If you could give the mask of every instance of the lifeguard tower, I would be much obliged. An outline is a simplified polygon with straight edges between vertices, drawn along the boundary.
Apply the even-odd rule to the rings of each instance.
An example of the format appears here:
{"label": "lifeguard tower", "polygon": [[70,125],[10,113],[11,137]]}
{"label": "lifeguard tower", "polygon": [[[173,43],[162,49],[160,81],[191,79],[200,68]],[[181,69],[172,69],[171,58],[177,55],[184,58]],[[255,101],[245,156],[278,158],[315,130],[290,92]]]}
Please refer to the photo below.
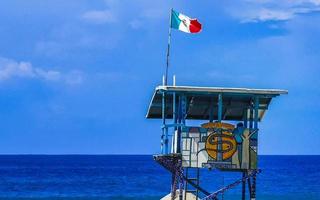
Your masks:
{"label": "lifeguard tower", "polygon": [[[219,195],[239,184],[242,184],[242,199],[245,199],[247,182],[250,199],[252,200],[256,198],[256,175],[260,172],[257,161],[258,143],[258,138],[259,132],[258,125],[268,109],[272,99],[282,94],[287,94],[287,90],[263,89],[231,88],[205,87],[173,86],[164,85],[156,87],[147,114],[147,118],[152,119],[162,119],[161,154],[154,155],[154,159],[161,165],[172,173],[171,193],[161,199],[178,199],[182,200],[201,199],[218,199]],[[225,170],[232,172],[240,172],[242,176],[234,182],[214,192],[209,192],[205,188],[201,187],[199,169],[203,168]],[[197,126],[188,126],[188,120],[199,120],[200,124]],[[196,171],[195,175],[190,176],[190,170]]]}

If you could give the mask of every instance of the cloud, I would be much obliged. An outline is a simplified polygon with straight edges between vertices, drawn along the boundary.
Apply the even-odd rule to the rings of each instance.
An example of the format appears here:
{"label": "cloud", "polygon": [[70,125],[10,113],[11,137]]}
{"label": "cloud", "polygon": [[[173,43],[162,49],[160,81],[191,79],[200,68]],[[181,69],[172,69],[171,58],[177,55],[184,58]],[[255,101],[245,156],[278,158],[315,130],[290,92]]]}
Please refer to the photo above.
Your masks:
{"label": "cloud", "polygon": [[290,11],[276,10],[262,8],[262,9],[252,13],[251,16],[247,16],[242,22],[250,22],[267,21],[271,21],[269,20],[276,21],[287,20],[291,19],[294,15],[294,13]]}
{"label": "cloud", "polygon": [[105,7],[100,10],[88,10],[81,16],[83,20],[92,23],[99,24],[114,23],[121,26],[127,25],[134,29],[142,28],[141,23],[152,22],[157,22],[169,17],[170,4],[163,1],[138,0],[137,1],[123,0],[121,1],[115,0],[104,0]]}
{"label": "cloud", "polygon": [[230,13],[235,17],[240,19],[242,23],[254,22],[277,21],[282,21],[289,20],[301,14],[305,14],[315,12],[320,12],[320,0],[297,0],[293,1],[281,0],[247,0],[245,1],[239,1],[228,8]]}
{"label": "cloud", "polygon": [[16,78],[33,79],[35,79],[52,82],[62,82],[71,85],[73,85],[82,83],[83,79],[83,75],[80,71],[76,71],[76,70],[70,72],[64,73],[61,72],[56,70],[45,70],[41,68],[34,67],[30,62],[25,62],[23,61],[19,62],[9,59],[1,57],[0,58],[0,82],[1,82]]}
{"label": "cloud", "polygon": [[90,22],[96,24],[100,24],[111,23],[116,21],[116,18],[113,13],[109,10],[90,10],[92,11],[88,11],[83,14],[82,17],[85,21]]}

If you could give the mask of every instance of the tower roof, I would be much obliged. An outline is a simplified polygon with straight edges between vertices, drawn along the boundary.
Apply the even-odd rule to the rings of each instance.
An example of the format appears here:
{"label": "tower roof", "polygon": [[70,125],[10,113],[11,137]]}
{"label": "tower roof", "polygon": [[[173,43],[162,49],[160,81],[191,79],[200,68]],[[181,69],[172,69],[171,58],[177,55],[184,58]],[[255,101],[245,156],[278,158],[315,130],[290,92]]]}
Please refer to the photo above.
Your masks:
{"label": "tower roof", "polygon": [[204,120],[208,120],[211,112],[213,114],[213,118],[217,120],[217,113],[218,95],[222,94],[223,110],[223,116],[222,120],[230,120],[237,121],[244,120],[250,107],[254,101],[255,97],[259,97],[259,121],[263,118],[264,114],[268,108],[273,98],[282,94],[287,94],[288,90],[270,89],[262,89],[240,88],[209,87],[180,86],[158,86],[155,90],[146,117],[155,119],[162,118],[162,94],[166,93],[166,118],[172,118],[173,114],[172,103],[173,105],[173,94],[175,93],[177,97],[175,102],[178,103],[179,96],[185,96],[187,100],[187,114],[186,119]]}

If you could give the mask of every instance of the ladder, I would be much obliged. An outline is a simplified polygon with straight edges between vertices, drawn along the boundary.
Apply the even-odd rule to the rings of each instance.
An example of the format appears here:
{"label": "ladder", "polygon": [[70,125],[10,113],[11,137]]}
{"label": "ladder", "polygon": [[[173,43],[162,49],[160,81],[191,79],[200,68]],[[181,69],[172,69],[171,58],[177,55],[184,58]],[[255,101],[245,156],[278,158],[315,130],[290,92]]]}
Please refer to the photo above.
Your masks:
{"label": "ladder", "polygon": [[[195,194],[197,199],[199,198],[199,190],[200,178],[199,180],[200,174],[200,168],[186,168],[185,171],[185,190],[184,199],[186,199],[187,192]],[[192,188],[190,187],[191,185],[192,187]]]}

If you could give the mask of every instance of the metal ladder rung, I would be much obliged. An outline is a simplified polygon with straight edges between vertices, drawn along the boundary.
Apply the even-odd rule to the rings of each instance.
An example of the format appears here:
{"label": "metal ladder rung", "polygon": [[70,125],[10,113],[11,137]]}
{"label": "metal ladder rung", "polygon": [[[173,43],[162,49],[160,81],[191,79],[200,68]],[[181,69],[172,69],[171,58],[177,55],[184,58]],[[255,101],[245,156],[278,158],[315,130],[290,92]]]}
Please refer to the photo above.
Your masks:
{"label": "metal ladder rung", "polygon": [[188,190],[185,192],[190,193],[194,193],[198,191],[196,190]]}

